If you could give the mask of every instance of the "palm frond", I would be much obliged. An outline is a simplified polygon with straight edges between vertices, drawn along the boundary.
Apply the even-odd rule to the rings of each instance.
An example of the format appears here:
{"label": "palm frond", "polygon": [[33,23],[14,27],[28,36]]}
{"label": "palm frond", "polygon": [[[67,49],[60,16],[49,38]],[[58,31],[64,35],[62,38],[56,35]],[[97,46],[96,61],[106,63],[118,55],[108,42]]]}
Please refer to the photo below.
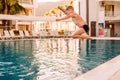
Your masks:
{"label": "palm frond", "polygon": [[11,6],[10,14],[17,14],[21,12],[24,12],[26,14],[27,13],[25,8],[20,5],[17,3]]}
{"label": "palm frond", "polygon": [[[5,0],[0,0],[0,14],[4,14],[4,11],[7,10],[7,13],[8,14],[13,14],[11,15],[22,13],[20,12],[27,14],[26,9],[19,4],[18,0],[6,0],[7,3],[5,3]],[[7,6],[7,9],[6,8],[5,6]]]}

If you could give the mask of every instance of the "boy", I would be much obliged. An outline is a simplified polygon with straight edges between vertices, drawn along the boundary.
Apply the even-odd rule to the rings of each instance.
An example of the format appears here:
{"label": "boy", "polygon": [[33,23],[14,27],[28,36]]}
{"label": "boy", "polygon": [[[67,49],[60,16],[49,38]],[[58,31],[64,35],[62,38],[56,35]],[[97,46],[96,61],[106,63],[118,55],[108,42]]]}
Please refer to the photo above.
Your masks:
{"label": "boy", "polygon": [[79,29],[75,31],[72,35],[73,38],[81,38],[83,44],[85,38],[86,39],[93,39],[87,34],[89,30],[89,29],[88,25],[86,23],[82,18],[81,16],[74,12],[74,8],[71,6],[69,6],[65,9],[67,10],[65,10],[60,7],[57,8],[59,9],[65,13],[66,15],[66,16],[62,18],[56,19],[56,21],[64,20],[67,19],[72,18],[73,22],[79,27]]}

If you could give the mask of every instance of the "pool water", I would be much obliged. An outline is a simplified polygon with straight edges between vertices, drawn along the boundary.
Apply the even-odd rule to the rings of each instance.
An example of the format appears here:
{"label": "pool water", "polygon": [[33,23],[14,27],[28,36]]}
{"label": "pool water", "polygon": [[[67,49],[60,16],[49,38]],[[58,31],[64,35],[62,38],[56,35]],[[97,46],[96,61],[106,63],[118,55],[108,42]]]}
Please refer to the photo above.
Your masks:
{"label": "pool water", "polygon": [[86,49],[81,48],[79,53],[79,57],[78,64],[82,67],[81,71],[83,72],[81,73],[84,73],[90,70],[103,63],[115,57],[116,56],[120,55],[120,40],[91,40],[93,41],[87,41],[86,48]]}
{"label": "pool water", "polygon": [[120,54],[120,41],[118,40],[90,40],[86,41],[86,44],[82,45],[81,46],[78,39],[70,39],[64,38],[60,38],[58,39],[43,39],[31,40],[5,41],[1,41],[0,44],[0,80],[73,80],[73,78],[86,72],[107,61]]}

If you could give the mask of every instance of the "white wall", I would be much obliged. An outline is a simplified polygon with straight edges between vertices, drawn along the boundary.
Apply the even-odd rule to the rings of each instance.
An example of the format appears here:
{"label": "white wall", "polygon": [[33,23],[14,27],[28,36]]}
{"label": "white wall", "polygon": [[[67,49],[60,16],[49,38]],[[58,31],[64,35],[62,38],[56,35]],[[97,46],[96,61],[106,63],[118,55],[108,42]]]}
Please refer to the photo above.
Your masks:
{"label": "white wall", "polygon": [[99,12],[98,16],[99,14],[98,23],[104,23],[105,21],[105,15],[104,17],[105,12],[103,11],[99,11]]}
{"label": "white wall", "polygon": [[98,0],[94,0],[94,1],[89,0],[89,14],[90,16],[89,17],[90,21],[97,21],[98,20],[98,16],[99,6],[98,7],[99,3],[98,5]]}
{"label": "white wall", "polygon": [[[89,0],[89,24],[91,24],[91,21],[96,21],[96,36],[98,36],[97,32],[98,34],[98,25],[99,11],[99,1],[98,0],[94,0],[94,1]],[[91,34],[91,33],[90,32],[90,34]]]}
{"label": "white wall", "polygon": [[80,15],[81,15],[83,19],[87,21],[86,18],[86,0],[79,0],[80,2]]}

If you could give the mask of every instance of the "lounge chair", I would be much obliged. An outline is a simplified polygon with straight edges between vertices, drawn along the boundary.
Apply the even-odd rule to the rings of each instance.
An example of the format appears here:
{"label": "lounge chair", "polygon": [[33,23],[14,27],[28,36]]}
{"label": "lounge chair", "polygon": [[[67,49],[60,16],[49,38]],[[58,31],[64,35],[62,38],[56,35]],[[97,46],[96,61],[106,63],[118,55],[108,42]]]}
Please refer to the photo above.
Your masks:
{"label": "lounge chair", "polygon": [[59,31],[53,31],[50,33],[53,34],[54,39],[55,38],[67,38],[71,36],[71,33],[68,31],[63,31],[65,32]]}
{"label": "lounge chair", "polygon": [[40,36],[41,38],[45,38],[49,37],[49,36],[46,31],[40,31]]}
{"label": "lounge chair", "polygon": [[72,36],[72,31],[66,31],[64,34],[65,37],[68,38],[72,38],[71,34]]}
{"label": "lounge chair", "polygon": [[0,38],[1,40],[5,39],[5,36],[2,36],[2,33],[0,33]]}
{"label": "lounge chair", "polygon": [[23,37],[28,38],[32,38],[32,37],[29,32],[25,30],[24,32],[25,36]]}
{"label": "lounge chair", "polygon": [[61,33],[57,31],[54,31],[54,35],[55,33],[54,37],[56,38],[60,38],[64,36],[64,33]]}
{"label": "lounge chair", "polygon": [[6,29],[4,32],[5,39],[11,39],[12,38],[8,31]]}
{"label": "lounge chair", "polygon": [[32,37],[35,38],[39,38],[41,36],[37,35],[33,30],[32,33]]}
{"label": "lounge chair", "polygon": [[10,30],[9,32],[12,38],[16,39],[21,38],[18,34],[18,36],[15,35],[13,30]]}
{"label": "lounge chair", "polygon": [[22,30],[20,30],[19,33],[21,38],[24,38],[25,36]]}
{"label": "lounge chair", "polygon": [[50,31],[50,37],[54,38],[58,36],[58,33],[55,31]]}

